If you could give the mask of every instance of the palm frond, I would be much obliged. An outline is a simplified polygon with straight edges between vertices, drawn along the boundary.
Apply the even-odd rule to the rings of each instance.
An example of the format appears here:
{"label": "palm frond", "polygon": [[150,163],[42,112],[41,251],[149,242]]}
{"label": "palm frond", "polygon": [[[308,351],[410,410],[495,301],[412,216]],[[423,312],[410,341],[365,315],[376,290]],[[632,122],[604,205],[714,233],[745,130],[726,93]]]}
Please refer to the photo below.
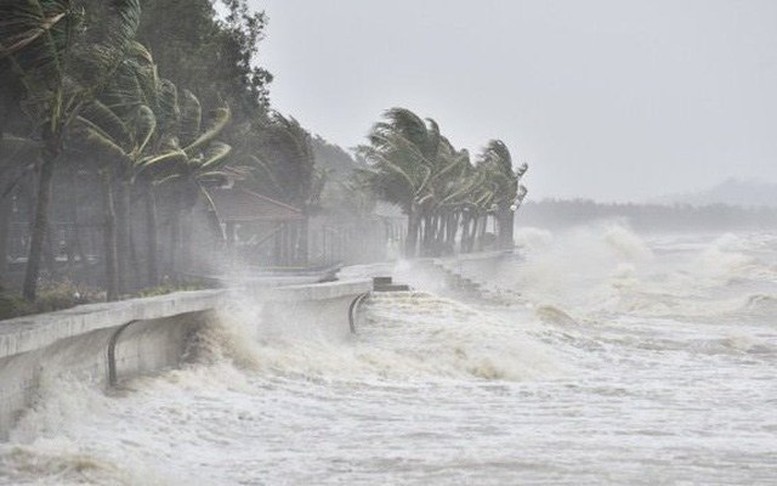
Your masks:
{"label": "palm frond", "polygon": [[196,140],[201,131],[202,117],[202,108],[198,98],[190,90],[183,90],[183,96],[180,100],[180,116],[179,137],[183,146],[187,146]]}
{"label": "palm frond", "polygon": [[212,142],[208,147],[204,154],[203,159],[198,165],[200,170],[205,171],[213,170],[216,167],[225,163],[227,157],[232,150],[231,146],[221,142]]}
{"label": "palm frond", "polygon": [[154,113],[147,105],[142,105],[138,107],[135,118],[135,143],[134,154],[137,155],[142,154],[149,143],[156,130],[156,118]]}
{"label": "palm frond", "polygon": [[228,107],[224,107],[215,109],[210,117],[209,124],[196,138],[187,145],[184,143],[184,151],[191,154],[198,150],[215,139],[220,134],[231,118],[231,113]]}

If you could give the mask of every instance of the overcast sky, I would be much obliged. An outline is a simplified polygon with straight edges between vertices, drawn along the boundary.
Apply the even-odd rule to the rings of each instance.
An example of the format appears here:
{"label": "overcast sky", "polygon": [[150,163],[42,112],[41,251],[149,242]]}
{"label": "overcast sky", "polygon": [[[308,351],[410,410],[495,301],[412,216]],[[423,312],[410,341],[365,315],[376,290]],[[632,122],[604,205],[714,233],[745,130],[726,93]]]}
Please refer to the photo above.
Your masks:
{"label": "overcast sky", "polygon": [[275,75],[270,94],[275,108],[300,120],[303,125],[332,142],[349,148],[364,142],[364,135],[387,107],[402,106],[437,120],[454,145],[476,151],[490,138],[500,138],[508,144],[515,160],[531,164],[525,181],[533,198],[584,196],[601,200],[643,200],[657,195],[706,188],[730,176],[777,181],[777,0],[694,0],[641,1],[605,0],[475,0],[253,0],[254,6],[267,12],[270,22],[260,61]]}

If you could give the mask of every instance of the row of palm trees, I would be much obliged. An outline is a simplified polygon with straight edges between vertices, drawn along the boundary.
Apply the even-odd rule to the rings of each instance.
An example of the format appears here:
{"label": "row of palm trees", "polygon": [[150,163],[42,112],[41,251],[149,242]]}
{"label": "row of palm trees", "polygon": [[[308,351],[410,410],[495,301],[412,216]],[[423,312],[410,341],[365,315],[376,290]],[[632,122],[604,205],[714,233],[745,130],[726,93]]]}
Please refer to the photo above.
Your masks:
{"label": "row of palm trees", "polygon": [[514,170],[511,155],[506,145],[501,140],[490,140],[473,163],[467,149],[457,150],[441,132],[438,124],[431,118],[423,119],[408,109],[392,108],[385,113],[382,121],[375,124],[368,136],[368,144],[358,148],[358,152],[370,165],[359,172],[361,179],[379,198],[399,206],[408,217],[405,256],[438,255],[455,252],[457,244],[459,251],[468,252],[482,248],[486,239],[487,224],[490,216],[495,222],[497,248],[510,248],[513,240],[513,215],[528,193],[520,180],[529,167],[525,163]]}
{"label": "row of palm trees", "polygon": [[[0,54],[4,64],[7,84],[17,84],[22,95],[19,110],[30,116],[31,131],[29,139],[14,139],[17,145],[38,145],[39,154],[36,166],[38,186],[30,248],[23,290],[24,297],[29,300],[35,300],[44,241],[46,234],[55,166],[63,157],[71,128],[77,124],[100,123],[95,119],[89,123],[89,112],[98,113],[100,109],[91,107],[97,103],[97,94],[115,78],[133,45],[133,39],[140,21],[140,6],[137,0],[115,1],[108,6],[110,13],[105,15],[102,23],[85,28],[85,11],[69,1],[61,0],[41,1],[5,2],[0,7]],[[113,214],[112,194],[106,192],[107,211]],[[105,181],[109,180],[110,170],[104,166]],[[115,244],[114,251],[107,251],[115,262]],[[6,134],[3,143],[4,148],[10,136]],[[116,276],[110,276],[109,280],[114,281]]]}
{"label": "row of palm trees", "polygon": [[[3,1],[0,5],[0,58],[2,118],[25,118],[25,125],[3,132],[5,124],[0,122],[0,159],[4,166],[16,164],[21,172],[33,172],[37,190],[23,290],[25,299],[35,301],[51,211],[53,179],[56,171],[88,171],[99,174],[102,190],[105,278],[108,301],[116,299],[126,287],[124,280],[130,273],[131,209],[138,194],[142,194],[145,220],[147,286],[156,285],[160,281],[157,203],[161,198],[172,216],[168,218],[172,267],[176,267],[175,259],[185,260],[192,244],[180,240],[192,233],[182,226],[192,223],[191,212],[199,199],[211,203],[210,219],[213,235],[224,236],[206,188],[222,184],[228,179],[244,179],[246,183],[277,180],[288,172],[288,167],[302,167],[303,172],[293,179],[302,194],[294,194],[295,203],[310,204],[305,194],[315,193],[317,182],[309,147],[299,148],[306,160],[284,158],[288,166],[270,166],[260,161],[280,145],[293,146],[309,144],[309,136],[296,121],[274,113],[238,128],[244,133],[224,133],[232,115],[226,103],[206,111],[195,94],[161,77],[150,51],[135,39],[141,17],[140,0],[39,0]],[[228,134],[237,139],[241,134],[261,140],[264,148],[251,147],[254,158],[240,157],[249,163],[241,165],[228,158],[233,148],[219,139]],[[287,184],[286,197],[294,184]]]}
{"label": "row of palm trees", "polygon": [[[141,20],[141,0],[0,0],[0,172],[9,174],[8,167],[34,181],[30,240],[23,287],[24,298],[35,301],[46,239],[51,244],[50,208],[56,172],[97,174],[102,188],[98,204],[102,209],[105,285],[108,301],[128,290],[127,275],[139,272],[131,256],[133,211],[142,206],[146,285],[153,286],[160,282],[160,227],[168,237],[168,271],[191,259],[193,211],[199,200],[209,206],[208,221],[217,248],[226,238],[207,188],[229,180],[300,209],[306,218],[294,245],[307,255],[307,218],[319,210],[327,173],[318,166],[310,134],[294,119],[265,111],[246,123],[231,123],[232,113],[226,102],[208,110],[194,93],[162,77],[151,53],[135,36]],[[342,186],[350,190],[360,188],[400,207],[408,216],[406,256],[441,254],[458,250],[468,252],[484,246],[489,216],[496,222],[498,247],[509,247],[512,242],[513,213],[527,193],[518,182],[527,169],[526,163],[514,171],[509,151],[502,141],[491,140],[473,164],[467,151],[455,149],[432,119],[423,120],[407,109],[393,108],[373,127],[366,144],[356,151],[368,163],[357,171],[354,182]],[[168,218],[160,223],[159,204]],[[9,188],[0,187],[4,198]]]}

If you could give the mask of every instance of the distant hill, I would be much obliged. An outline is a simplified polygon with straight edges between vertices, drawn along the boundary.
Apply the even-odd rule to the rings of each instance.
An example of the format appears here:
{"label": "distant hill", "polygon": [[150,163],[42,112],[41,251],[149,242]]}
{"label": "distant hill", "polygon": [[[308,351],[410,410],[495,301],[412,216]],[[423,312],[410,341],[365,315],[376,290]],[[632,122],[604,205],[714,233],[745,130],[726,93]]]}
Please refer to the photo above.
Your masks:
{"label": "distant hill", "polygon": [[716,204],[725,204],[734,206],[753,207],[777,207],[777,184],[773,183],[754,180],[745,180],[730,178],[709,189],[697,192],[664,196],[650,202],[662,204],[688,204],[696,206],[704,206]]}
{"label": "distant hill", "polygon": [[759,206],[741,206],[717,203],[707,205],[654,203],[648,204],[626,203],[600,203],[590,200],[546,200],[537,202],[527,201],[516,214],[516,221],[519,225],[546,228],[567,228],[599,221],[624,221],[636,230],[651,231],[684,231],[699,230],[704,231],[759,230],[777,228],[777,207]]}

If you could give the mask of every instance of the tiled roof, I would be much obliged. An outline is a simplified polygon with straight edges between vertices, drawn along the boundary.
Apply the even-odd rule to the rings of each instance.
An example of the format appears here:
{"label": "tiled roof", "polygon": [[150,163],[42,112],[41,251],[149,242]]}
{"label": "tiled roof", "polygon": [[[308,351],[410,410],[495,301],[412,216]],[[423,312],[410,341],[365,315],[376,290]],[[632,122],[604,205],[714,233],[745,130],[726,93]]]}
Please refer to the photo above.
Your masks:
{"label": "tiled roof", "polygon": [[302,211],[291,206],[245,189],[233,188],[212,188],[207,190],[215,206],[220,220],[227,222],[272,221],[281,221],[298,220],[304,217]]}

